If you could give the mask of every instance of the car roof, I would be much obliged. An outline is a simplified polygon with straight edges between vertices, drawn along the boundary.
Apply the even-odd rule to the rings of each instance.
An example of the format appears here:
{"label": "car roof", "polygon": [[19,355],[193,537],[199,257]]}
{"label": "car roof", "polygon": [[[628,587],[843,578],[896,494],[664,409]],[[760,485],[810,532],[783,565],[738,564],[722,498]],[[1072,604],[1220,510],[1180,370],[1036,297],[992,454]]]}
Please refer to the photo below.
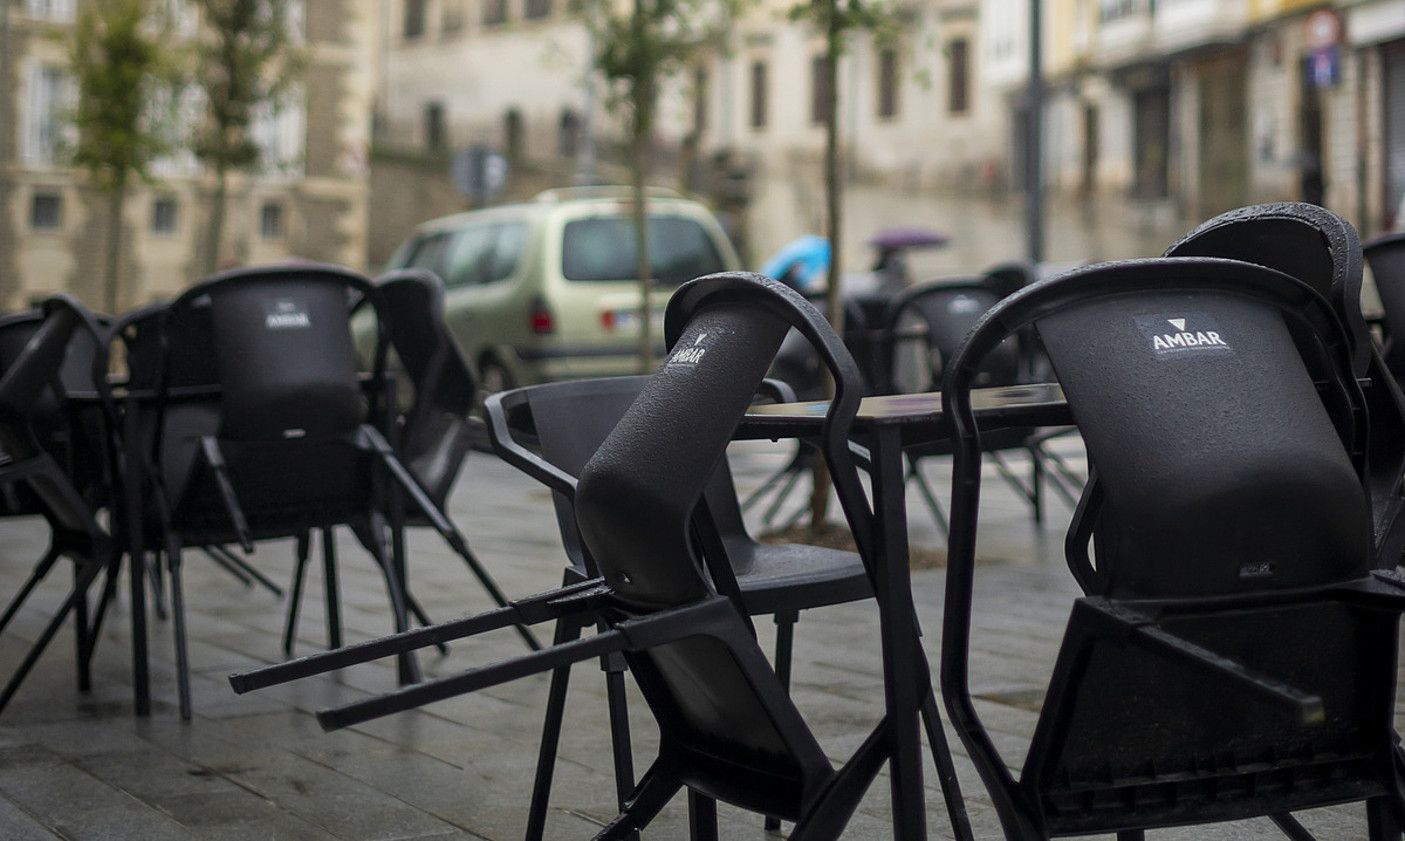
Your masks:
{"label": "car roof", "polygon": [[[476,223],[517,219],[537,219],[552,215],[583,216],[621,208],[632,200],[632,189],[627,187],[580,187],[548,190],[537,195],[533,200],[486,208],[472,210],[430,220],[419,225],[415,230],[415,236],[454,230]],[[666,207],[672,210],[683,210],[691,214],[709,215],[701,203],[670,190],[649,188],[649,201],[651,207]]]}

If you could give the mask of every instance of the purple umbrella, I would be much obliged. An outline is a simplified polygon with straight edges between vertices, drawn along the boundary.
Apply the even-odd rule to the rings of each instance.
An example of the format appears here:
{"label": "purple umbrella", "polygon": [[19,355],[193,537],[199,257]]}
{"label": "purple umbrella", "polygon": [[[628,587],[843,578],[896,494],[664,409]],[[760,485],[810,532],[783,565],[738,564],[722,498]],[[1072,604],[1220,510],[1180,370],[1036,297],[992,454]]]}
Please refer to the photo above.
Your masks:
{"label": "purple umbrella", "polygon": [[869,239],[868,244],[882,251],[889,251],[944,246],[950,241],[946,235],[931,229],[914,226],[898,226],[884,229]]}

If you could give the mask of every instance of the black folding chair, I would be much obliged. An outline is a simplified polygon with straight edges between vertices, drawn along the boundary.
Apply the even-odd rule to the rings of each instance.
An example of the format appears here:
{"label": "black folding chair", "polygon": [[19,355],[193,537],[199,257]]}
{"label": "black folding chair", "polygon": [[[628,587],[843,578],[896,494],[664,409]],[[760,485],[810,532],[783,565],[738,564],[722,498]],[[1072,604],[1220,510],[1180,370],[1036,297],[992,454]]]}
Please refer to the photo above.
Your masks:
{"label": "black folding chair", "polygon": [[[337,267],[310,264],[235,270],[212,277],[181,294],[160,315],[161,355],[156,367],[156,419],[150,459],[155,468],[154,501],[162,521],[175,624],[180,705],[184,719],[191,711],[180,557],[183,547],[237,543],[249,554],[255,541],[295,537],[345,524],[374,535],[397,527],[396,493],[403,493],[453,546],[458,535],[399,461],[377,424],[384,426],[386,337],[378,336],[368,384],[362,382],[352,341],[349,304],[354,296],[367,299],[371,313],[381,313],[379,291],[361,276]],[[204,399],[201,419],[175,421],[185,395],[173,380],[186,359],[183,336],[209,350],[217,377],[214,405]],[[404,558],[388,556],[382,538],[366,542],[386,581],[396,631],[406,629]],[[399,664],[402,683],[418,680],[418,666],[407,656]]]}
{"label": "black folding chair", "polygon": [[1273,203],[1234,210],[1208,220],[1167,250],[1165,257],[1196,256],[1235,259],[1267,266],[1299,279],[1318,291],[1332,304],[1347,331],[1352,350],[1353,367],[1367,402],[1371,431],[1367,463],[1377,555],[1384,565],[1399,564],[1405,545],[1405,433],[1405,397],[1373,341],[1360,307],[1363,272],[1362,248],[1356,232],[1349,222],[1320,206],[1304,203]]}
{"label": "black folding chair", "polygon": [[[578,476],[649,382],[647,375],[576,381],[532,386],[490,396],[485,404],[491,440],[502,458],[552,489],[563,543],[569,560],[562,586],[586,580],[599,574],[581,539],[573,500]],[[729,564],[730,579],[713,585],[722,593],[735,593],[746,615],[773,615],[777,626],[774,666],[783,687],[789,689],[794,626],[803,610],[870,598],[872,591],[861,559],[854,553],[807,545],[767,545],[756,542],[746,530],[728,463],[724,457],[703,494]],[[542,837],[570,670],[564,668],[554,671],[526,837],[531,841]],[[607,679],[617,777],[622,802],[633,786],[629,739],[622,680],[623,660],[617,657],[602,663]],[[794,396],[782,382],[765,381],[763,391],[774,402],[790,402]],[[578,637],[583,629],[579,624],[558,624],[555,639],[558,644]],[[535,452],[524,444],[535,441]]]}
{"label": "black folding chair", "polygon": [[[907,288],[890,300],[884,319],[885,393],[936,391],[946,361],[952,358],[979,317],[1012,291],[1014,270],[1003,269],[991,276],[939,279]],[[1047,456],[1043,445],[1050,433],[1033,427],[995,429],[982,436],[982,451],[990,455],[1002,479],[1029,504],[1035,523],[1043,523],[1043,494],[1046,481],[1073,507],[1083,482],[1061,458]],[[985,359],[976,380],[981,387],[1017,385],[1032,382],[1032,373],[1042,367],[1035,340],[1026,331],[1010,337]],[[949,441],[935,441],[905,449],[909,464],[907,479],[915,483],[939,528],[945,533],[949,525],[941,504],[921,470],[924,459],[951,457],[954,445]],[[1002,453],[1024,452],[1030,463],[1028,478],[1020,478]],[[1046,469],[1046,458],[1053,461],[1054,471]]]}
{"label": "black folding chair", "polygon": [[[473,420],[469,417],[476,403],[476,385],[443,319],[443,284],[436,274],[424,270],[412,269],[391,273],[377,280],[380,297],[380,314],[399,365],[408,379],[413,398],[390,439],[399,458],[443,521],[453,527],[446,501],[473,443]],[[310,546],[307,536],[298,539],[296,564],[283,641],[285,654],[291,656]],[[455,527],[450,544],[499,607],[508,603],[501,589]],[[329,533],[322,534],[324,580],[331,581],[335,568],[335,545]],[[405,512],[403,526],[435,528],[435,522],[418,508]],[[409,609],[423,625],[432,623],[407,587],[405,594]],[[405,555],[401,529],[392,529],[392,554]],[[516,630],[533,651],[542,647],[528,629],[519,626]],[[359,528],[355,534],[364,545],[377,537]],[[329,644],[333,648],[341,646],[339,632]]]}
{"label": "black folding chair", "polygon": [[[1328,301],[1304,283],[1263,266],[1219,259],[1165,258],[1088,267],[1036,285],[1002,301],[983,318],[948,368],[942,406],[958,437],[940,681],[950,716],[981,775],[1009,840],[1117,832],[1122,841],[1140,840],[1148,828],[1271,817],[1290,839],[1312,838],[1290,813],[1324,805],[1366,801],[1372,841],[1398,838],[1405,783],[1393,720],[1398,614],[1405,606],[1405,577],[1377,563],[1371,545],[1366,404],[1354,373],[1351,339]],[[1088,596],[1076,599],[1028,754],[1016,779],[996,749],[972,702],[969,660],[981,447],[969,393],[983,357],[1016,330],[1036,325],[1098,472],[1101,502],[1094,531],[1097,553]]]}
{"label": "black folding chair", "polygon": [[[74,359],[69,347],[78,343],[89,353],[99,340],[97,323],[77,302],[64,295],[45,302],[39,322],[20,351],[8,359],[0,385],[0,487],[27,491],[18,513],[39,513],[51,528],[50,546],[0,616],[0,631],[7,627],[36,587],[47,577],[62,557],[74,562],[74,586],[0,693],[0,709],[4,709],[70,614],[74,617],[78,682],[81,692],[91,688],[91,661],[102,622],[115,591],[121,554],[95,516],[94,509],[47,446],[57,416],[64,415],[66,394],[62,374],[66,361]],[[90,611],[89,590],[99,575],[105,571],[107,576],[95,613]],[[108,451],[101,447],[83,454],[101,463],[89,466],[100,472]]]}
{"label": "black folding chair", "polygon": [[1383,309],[1384,345],[1382,355],[1389,368],[1398,379],[1405,378],[1405,232],[1376,237],[1364,245],[1364,257],[1370,268]]}
{"label": "black folding chair", "polygon": [[[575,507],[583,545],[601,576],[515,603],[511,607],[230,678],[236,691],[246,691],[518,622],[569,621],[604,624],[601,632],[538,652],[318,714],[323,727],[333,729],[613,653],[623,654],[660,728],[660,752],[623,808],[596,838],[621,840],[644,828],[681,787],[689,791],[693,838],[717,838],[715,799],[798,823],[791,839],[836,839],[880,767],[890,730],[881,724],[848,763],[833,769],[756,642],[748,619],[714,583],[726,579],[727,561],[705,494],[785,332],[794,326],[813,342],[838,380],[838,393],[827,414],[821,444],[861,552],[872,551],[873,518],[849,450],[848,434],[860,397],[858,369],[817,311],[786,286],[756,275],[729,273],[699,279],[680,287],[667,307],[665,332],[674,353],[651,379],[585,467],[576,486]],[[969,837],[939,720],[927,719],[953,818]]]}

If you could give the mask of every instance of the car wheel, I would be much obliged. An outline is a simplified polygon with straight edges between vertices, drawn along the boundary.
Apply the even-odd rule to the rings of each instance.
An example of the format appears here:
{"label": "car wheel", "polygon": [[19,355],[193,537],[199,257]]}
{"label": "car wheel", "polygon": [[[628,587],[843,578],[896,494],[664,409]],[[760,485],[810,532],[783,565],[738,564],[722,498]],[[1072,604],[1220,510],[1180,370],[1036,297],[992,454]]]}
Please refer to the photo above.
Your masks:
{"label": "car wheel", "polygon": [[479,378],[479,388],[484,396],[511,389],[515,384],[509,371],[500,363],[494,360],[486,360],[480,365]]}

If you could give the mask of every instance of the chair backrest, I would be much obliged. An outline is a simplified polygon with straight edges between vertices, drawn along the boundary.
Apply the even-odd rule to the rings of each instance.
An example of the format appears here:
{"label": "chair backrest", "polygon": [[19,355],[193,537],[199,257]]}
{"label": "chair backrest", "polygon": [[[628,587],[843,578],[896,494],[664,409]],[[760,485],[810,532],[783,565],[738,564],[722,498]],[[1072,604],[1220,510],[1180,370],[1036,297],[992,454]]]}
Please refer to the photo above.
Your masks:
{"label": "chair backrest", "polygon": [[1325,297],[1336,308],[1353,344],[1353,364],[1359,376],[1367,375],[1371,342],[1360,304],[1363,269],[1362,250],[1357,232],[1349,222],[1317,205],[1291,202],[1250,206],[1229,211],[1207,220],[1167,249],[1164,257],[1215,257],[1239,260],[1273,268],[1305,282]]}
{"label": "chair backrest", "polygon": [[[380,297],[368,280],[348,270],[312,263],[226,271],[187,290],[159,315],[160,357],[155,378],[156,401],[150,450],[171,508],[174,526],[191,539],[231,541],[230,517],[216,485],[199,456],[200,438],[217,438],[238,501],[255,539],[293,534],[307,528],[355,521],[376,507],[371,458],[357,442],[356,434],[371,416],[353,344],[350,321],[352,300],[365,298],[379,328]],[[214,396],[183,397],[170,376],[185,350],[179,341],[189,338],[196,353],[209,351],[215,373]],[[370,386],[374,397],[383,381],[386,341],[378,334]]]}
{"label": "chair backrest", "polygon": [[1378,237],[1366,243],[1363,250],[1365,261],[1369,264],[1375,285],[1382,304],[1387,332],[1390,340],[1385,353],[1385,359],[1391,370],[1398,374],[1405,373],[1405,232]]}
{"label": "chair backrest", "polygon": [[[627,376],[558,382],[524,387],[505,394],[501,400],[489,402],[488,412],[508,412],[507,428],[529,428],[542,458],[571,477],[578,477],[650,380],[648,376]],[[742,516],[728,462],[725,456],[719,463],[703,494],[715,525],[724,542],[750,540]],[[570,563],[582,571],[588,569],[571,497],[557,491],[553,495],[563,544]],[[734,567],[750,561],[750,555],[729,555]]]}
{"label": "chair backrest", "polygon": [[[39,458],[48,462],[47,468],[34,471],[26,479],[26,483],[42,503],[43,511],[54,526],[70,531],[90,532],[95,528],[91,514],[70,478],[62,473],[41,439],[48,430],[36,427],[41,422],[50,423],[53,419],[40,416],[51,409],[42,398],[46,393],[55,395],[61,403],[64,392],[62,372],[71,355],[70,348],[81,335],[84,347],[95,347],[99,341],[92,319],[81,305],[68,296],[59,296],[45,302],[39,324],[17,355],[13,356],[0,379],[0,449],[15,463]],[[101,472],[103,465],[89,465],[91,469]],[[94,456],[100,459],[104,451],[99,450]]]}
{"label": "chair backrest", "polygon": [[[184,350],[174,343],[182,336],[194,334],[200,321],[208,320],[221,404],[219,437],[230,440],[277,440],[338,437],[356,430],[368,417],[350,325],[351,296],[364,295],[379,314],[379,295],[367,280],[343,268],[306,264],[231,270],[204,281],[183,293],[161,314],[163,347],[158,388],[168,389],[173,385],[167,373]],[[384,369],[384,341],[377,341],[376,375]],[[208,301],[207,313],[200,313],[204,301]]]}
{"label": "chair backrest", "polygon": [[1208,220],[1167,250],[1165,257],[1198,256],[1240,260],[1277,269],[1312,286],[1334,306],[1354,346],[1352,357],[1355,374],[1368,380],[1365,391],[1371,430],[1367,460],[1376,547],[1382,565],[1394,567],[1399,561],[1405,545],[1405,486],[1405,398],[1370,336],[1360,308],[1363,273],[1362,249],[1355,230],[1348,221],[1319,206],[1302,203],[1278,203],[1239,208]]}
{"label": "chair backrest", "polygon": [[[942,671],[943,692],[959,731],[998,802],[1032,798],[1019,813],[1039,816],[1041,836],[1243,818],[1350,799],[1389,759],[1362,758],[1388,727],[1395,647],[1369,641],[1394,638],[1393,618],[1358,612],[1318,594],[1367,574],[1372,566],[1368,499],[1358,455],[1366,434],[1364,400],[1354,374],[1350,337],[1328,301],[1303,282],[1263,266],[1217,259],[1175,257],[1082,268],[1019,292],[986,315],[949,368],[942,403],[957,434]],[[982,355],[1025,324],[1036,324],[1103,486],[1108,526],[1098,557],[1108,599],[1082,599],[1075,608],[1019,785],[1011,780],[971,703],[967,673],[981,448],[969,392]],[[1233,669],[1188,665],[1195,659],[1137,647],[1136,619],[1117,620],[1132,615],[1165,617],[1157,627],[1243,666],[1324,701],[1325,719],[1306,720],[1235,683]],[[1295,779],[1286,790],[1265,784],[1271,779]],[[1165,797],[1167,780],[1176,780],[1174,797]]]}
{"label": "chair backrest", "polygon": [[395,271],[376,280],[382,300],[382,315],[391,344],[414,388],[414,401],[405,419],[398,446],[402,460],[434,502],[443,503],[472,444],[467,434],[470,414],[476,402],[476,383],[444,320],[444,287],[438,276],[424,269]]}
{"label": "chair backrest", "polygon": [[[930,281],[907,288],[890,300],[883,318],[888,373],[895,380],[903,347],[926,346],[927,354],[924,360],[930,369],[932,387],[941,380],[943,364],[955,355],[970,330],[981,316],[999,301],[1002,296],[983,278],[953,278]],[[985,359],[978,383],[984,386],[1010,385],[1019,382],[1022,370],[1018,337],[1013,337]],[[913,321],[925,333],[911,342],[902,336],[903,331],[913,326]],[[895,390],[898,384],[890,381],[886,389]]]}
{"label": "chair backrest", "polygon": [[[862,515],[854,530],[866,546],[870,513],[847,448],[847,434],[862,390],[858,369],[817,311],[786,286],[756,274],[728,273],[701,278],[679,287],[666,310],[665,333],[671,352],[582,471],[576,493],[577,518],[583,541],[626,610],[642,614],[703,599],[712,594],[695,551],[693,514],[787,331],[793,326],[808,336],[837,375],[839,393],[831,405],[821,445],[832,466],[844,511]],[[782,727],[777,722],[795,711],[784,695],[763,695],[756,682],[766,676],[748,672],[727,650],[704,639],[690,639],[633,655],[630,664],[660,719],[661,735],[671,744],[693,745],[714,757],[719,766],[775,768],[778,775],[805,775],[799,769],[827,764],[817,756],[809,730]]]}

